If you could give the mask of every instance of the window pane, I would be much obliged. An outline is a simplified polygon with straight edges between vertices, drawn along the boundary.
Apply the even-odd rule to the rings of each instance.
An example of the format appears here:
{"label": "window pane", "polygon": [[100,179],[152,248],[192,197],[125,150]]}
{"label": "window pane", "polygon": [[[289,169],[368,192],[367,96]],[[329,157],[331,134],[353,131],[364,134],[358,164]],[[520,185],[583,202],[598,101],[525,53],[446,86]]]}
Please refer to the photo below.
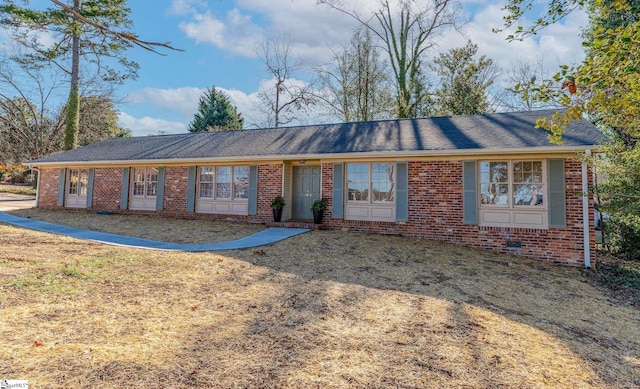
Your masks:
{"label": "window pane", "polygon": [[152,197],[156,196],[157,192],[158,169],[156,168],[147,168],[146,175],[147,181],[146,196],[151,197]]}
{"label": "window pane", "polygon": [[348,200],[353,201],[369,201],[369,164],[347,164],[347,171],[348,195]]}
{"label": "window pane", "polygon": [[204,198],[213,198],[213,183],[208,183],[204,182],[206,183],[200,183],[199,192],[199,197]]}
{"label": "window pane", "polygon": [[[542,161],[524,161],[520,162],[514,162],[514,188],[513,197],[514,205],[519,206],[543,206],[544,188],[542,177]],[[515,173],[516,168],[520,169],[517,175]]]}
{"label": "window pane", "polygon": [[80,169],[82,170],[79,170],[79,176],[78,181],[79,185],[78,192],[79,195],[85,196],[87,195],[88,177],[88,170],[84,169]]}
{"label": "window pane", "polygon": [[244,199],[248,198],[249,172],[249,166],[237,166],[233,168],[234,174],[234,198],[240,199]]}
{"label": "window pane", "polygon": [[216,185],[216,198],[231,199],[231,185],[232,181],[231,172],[231,166],[222,166],[216,168],[216,175],[215,179]]}
{"label": "window pane", "polygon": [[201,167],[200,172],[200,182],[213,182],[214,172],[214,168],[212,167]]}
{"label": "window pane", "polygon": [[371,165],[372,177],[371,176],[372,184],[372,201],[376,202],[394,201],[394,163],[374,163]]}
{"label": "window pane", "polygon": [[214,176],[215,167],[200,167],[199,184],[199,198],[213,198]]}
{"label": "window pane", "polygon": [[508,177],[508,162],[480,162],[480,169],[481,173],[480,176],[481,204],[486,205],[508,205],[509,192]]}
{"label": "window pane", "polygon": [[133,195],[136,196],[144,196],[145,180],[145,168],[136,168],[135,167],[134,172]]}
{"label": "window pane", "polygon": [[76,169],[70,169],[69,172],[69,189],[68,193],[72,195],[77,195],[78,193],[78,187],[79,171]]}

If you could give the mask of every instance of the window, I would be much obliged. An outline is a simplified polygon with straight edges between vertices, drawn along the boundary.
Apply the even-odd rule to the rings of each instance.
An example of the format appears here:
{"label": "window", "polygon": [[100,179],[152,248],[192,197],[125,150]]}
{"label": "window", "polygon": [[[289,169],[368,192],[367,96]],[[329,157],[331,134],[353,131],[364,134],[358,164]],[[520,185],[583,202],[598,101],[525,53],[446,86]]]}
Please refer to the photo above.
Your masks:
{"label": "window", "polygon": [[249,173],[249,166],[238,166],[234,168],[234,199],[248,199]]}
{"label": "window", "polygon": [[200,171],[199,186],[199,192],[201,198],[213,198],[214,174],[214,167],[201,167]]}
{"label": "window", "polygon": [[516,206],[542,206],[544,198],[544,189],[542,173],[542,161],[525,161],[523,162],[513,162],[513,201]]}
{"label": "window", "polygon": [[87,196],[88,176],[88,169],[70,169],[69,172],[68,190],[68,194],[72,195],[83,196]]}
{"label": "window", "polygon": [[198,184],[199,198],[202,199],[230,200],[235,199],[243,200],[248,199],[249,173],[249,166],[218,166],[216,167],[200,167],[199,172]]}
{"label": "window", "polygon": [[216,198],[221,199],[231,199],[231,172],[232,168],[228,166],[221,166],[216,168]]}
{"label": "window", "polygon": [[544,207],[545,189],[543,174],[543,161],[482,161],[480,165],[480,206],[491,207],[515,208],[522,207]]}
{"label": "window", "polygon": [[394,163],[355,163],[347,165],[347,181],[348,201],[353,202],[378,203],[389,202],[394,201],[394,194],[395,190],[394,179]]}
{"label": "window", "polygon": [[157,193],[158,183],[158,168],[146,167],[138,167],[134,168],[133,183],[132,195],[139,197],[155,197]]}
{"label": "window", "polygon": [[509,191],[508,176],[508,162],[481,162],[480,166],[481,176],[480,180],[481,186],[481,205],[508,205],[508,195]]}

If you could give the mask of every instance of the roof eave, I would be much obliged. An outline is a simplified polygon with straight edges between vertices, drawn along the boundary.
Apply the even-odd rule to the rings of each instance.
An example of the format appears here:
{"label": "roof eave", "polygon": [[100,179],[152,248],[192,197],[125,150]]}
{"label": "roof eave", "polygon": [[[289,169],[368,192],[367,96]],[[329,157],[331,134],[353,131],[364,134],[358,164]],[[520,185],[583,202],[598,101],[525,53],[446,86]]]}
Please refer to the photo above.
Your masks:
{"label": "roof eave", "polygon": [[42,162],[30,162],[23,164],[30,168],[53,167],[63,166],[67,167],[80,166],[114,166],[182,164],[189,165],[207,163],[272,161],[289,160],[309,160],[354,159],[381,158],[390,159],[458,157],[468,159],[475,156],[498,155],[496,154],[513,155],[548,154],[552,155],[563,154],[576,154],[591,150],[596,153],[601,146],[593,145],[581,145],[579,146],[551,146],[501,149],[500,148],[490,149],[440,150],[360,152],[340,153],[306,154],[274,155],[235,156],[196,158],[141,159],[120,160],[70,161]]}

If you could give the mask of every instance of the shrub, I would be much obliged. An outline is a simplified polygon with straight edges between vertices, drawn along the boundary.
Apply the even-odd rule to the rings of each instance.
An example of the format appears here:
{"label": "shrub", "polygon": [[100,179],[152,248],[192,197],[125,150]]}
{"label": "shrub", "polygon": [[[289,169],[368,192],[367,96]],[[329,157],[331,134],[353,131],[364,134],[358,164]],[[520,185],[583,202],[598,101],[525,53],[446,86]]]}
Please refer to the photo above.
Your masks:
{"label": "shrub", "polygon": [[11,165],[6,168],[6,174],[9,178],[12,184],[21,183],[25,183],[26,174],[27,170],[21,165],[15,164],[17,165]]}
{"label": "shrub", "polygon": [[613,254],[624,259],[635,260],[640,260],[640,216],[629,214],[627,215],[611,215],[611,217],[605,224],[605,232],[609,251]]}

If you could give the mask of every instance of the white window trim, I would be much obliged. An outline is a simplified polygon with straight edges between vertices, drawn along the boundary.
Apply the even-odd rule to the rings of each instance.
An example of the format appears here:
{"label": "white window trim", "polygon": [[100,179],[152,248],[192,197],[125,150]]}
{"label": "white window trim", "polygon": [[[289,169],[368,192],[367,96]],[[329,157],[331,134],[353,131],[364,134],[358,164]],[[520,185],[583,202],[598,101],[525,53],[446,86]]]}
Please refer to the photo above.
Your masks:
{"label": "white window trim", "polygon": [[[148,178],[150,169],[157,169],[156,174],[158,174],[159,167],[155,166],[140,166],[131,168],[132,172],[130,179],[130,192],[129,209],[134,210],[148,210],[155,211],[156,207],[157,195],[152,196],[148,195]],[[136,170],[144,168],[144,178],[143,195],[135,195]],[[159,186],[159,181],[155,183]],[[156,194],[157,192],[157,185],[156,187]]]}
{"label": "white window trim", "polygon": [[[396,222],[396,214],[397,166],[396,162],[380,161],[363,161],[361,162],[347,162],[345,168],[345,178],[344,183],[345,187],[343,191],[346,199],[344,209],[344,220]],[[373,183],[372,178],[373,172],[372,165],[379,163],[388,163],[393,164],[394,168],[393,175],[393,201],[374,201],[372,187]],[[349,200],[349,165],[354,165],[356,164],[368,164],[368,182],[369,200]]]}
{"label": "white window trim", "polygon": [[[250,165],[230,165],[205,165],[197,166],[196,189],[196,202],[195,209],[196,213],[221,214],[244,215],[248,215],[248,198],[241,198],[235,197],[236,193],[235,184],[235,172],[238,167],[247,168],[247,174],[249,174]],[[216,181],[217,179],[217,167],[231,167],[231,197],[217,197]],[[213,182],[212,197],[201,197],[201,168],[213,168]]]}
{"label": "white window trim", "polygon": [[[88,187],[88,169],[77,168],[79,169],[67,169],[67,180],[65,188],[65,207],[72,208],[86,208],[87,197]],[[78,193],[74,194],[70,193],[71,189],[71,182],[74,171],[75,173],[76,171],[78,180],[76,189]],[[84,183],[85,193],[81,195],[81,189],[82,185],[81,174],[82,171],[85,171],[85,176],[86,180]]]}
{"label": "white window trim", "polygon": [[[158,167],[152,166],[146,167],[134,167],[132,176],[131,181],[131,197],[150,199],[156,199],[156,195],[152,196],[148,195],[148,188],[147,186],[149,182],[148,178],[150,169],[158,169]],[[144,169],[144,178],[143,195],[136,195],[134,189],[135,184],[136,180],[136,169]],[[156,176],[158,173],[156,170]],[[156,186],[158,183],[156,180]],[[156,190],[157,192],[157,187]]]}
{"label": "white window trim", "polygon": [[[197,180],[196,195],[199,200],[210,201],[233,201],[248,202],[248,198],[241,198],[235,197],[236,192],[234,180],[235,176],[235,169],[238,167],[242,167],[249,169],[249,165],[205,165],[197,167]],[[217,192],[216,188],[217,170],[218,167],[231,167],[231,196],[227,198],[228,197],[217,197]],[[201,197],[200,193],[201,191],[201,168],[207,168],[210,167],[214,168],[212,185],[213,183],[213,197]]]}
{"label": "white window trim", "polygon": [[[378,162],[374,161],[372,162],[356,162],[346,163],[346,177],[345,181],[346,187],[345,194],[346,192],[347,203],[362,204],[376,205],[380,205],[395,204],[396,194],[397,167],[395,162]],[[394,166],[393,177],[393,200],[389,201],[373,201],[373,192],[372,188],[373,182],[372,177],[373,173],[372,164],[391,164]],[[353,200],[349,199],[349,189],[348,185],[349,181],[349,173],[348,169],[349,165],[354,165],[357,164],[366,164],[369,166],[368,171],[368,188],[369,200]]]}
{"label": "white window trim", "polygon": [[[504,227],[521,228],[548,229],[548,205],[549,197],[548,193],[547,168],[547,160],[543,158],[539,159],[528,159],[500,159],[482,160],[478,161],[478,169],[477,173],[478,181],[478,187],[479,225],[487,227]],[[525,205],[515,205],[513,199],[514,180],[513,165],[516,162],[532,162],[534,161],[542,161],[542,167],[543,204],[539,206]],[[508,170],[508,174],[507,185],[508,183],[507,205],[491,204],[482,204],[482,179],[481,164],[484,162],[507,162]]]}

